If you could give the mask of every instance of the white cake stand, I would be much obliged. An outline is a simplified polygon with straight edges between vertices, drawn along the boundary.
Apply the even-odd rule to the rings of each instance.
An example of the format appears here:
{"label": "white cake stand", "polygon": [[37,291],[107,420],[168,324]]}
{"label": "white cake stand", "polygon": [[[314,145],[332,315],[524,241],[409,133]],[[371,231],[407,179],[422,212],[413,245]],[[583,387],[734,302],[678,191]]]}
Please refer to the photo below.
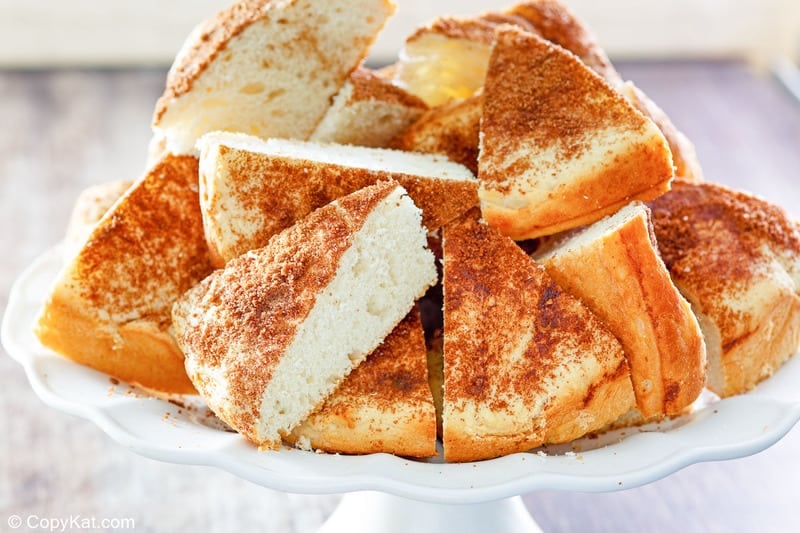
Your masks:
{"label": "white cake stand", "polygon": [[69,361],[43,348],[31,332],[32,323],[62,264],[63,250],[58,246],[39,258],[15,281],[2,327],[2,341],[8,353],[24,367],[33,390],[49,406],[92,421],[118,443],[141,455],[167,462],[215,466],[263,486],[294,493],[348,493],[321,532],[438,531],[495,531],[533,532],[539,530],[518,495],[541,489],[592,491],[614,491],[647,484],[696,462],[737,458],[759,452],[782,438],[800,418],[800,357],[793,358],[781,370],[750,393],[720,401],[707,400],[691,414],[656,426],[616,431],[593,439],[582,439],[569,446],[552,447],[482,462],[444,465],[440,459],[416,461],[385,454],[354,456],[319,454],[286,448],[276,452],[260,452],[223,426],[195,397],[156,398],[122,384],[115,384],[105,375]]}

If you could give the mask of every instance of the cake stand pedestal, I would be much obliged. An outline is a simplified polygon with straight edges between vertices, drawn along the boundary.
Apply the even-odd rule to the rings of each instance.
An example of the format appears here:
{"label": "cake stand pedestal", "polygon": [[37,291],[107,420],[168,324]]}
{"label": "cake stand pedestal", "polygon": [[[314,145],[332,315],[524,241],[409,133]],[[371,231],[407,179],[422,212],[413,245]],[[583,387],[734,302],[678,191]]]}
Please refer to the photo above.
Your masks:
{"label": "cake stand pedestal", "polygon": [[461,533],[538,533],[542,532],[527,510],[520,496],[483,503],[467,505],[428,503],[390,495],[380,492],[367,491],[347,493],[326,523],[319,529],[317,533],[439,533],[443,531],[451,531]]}

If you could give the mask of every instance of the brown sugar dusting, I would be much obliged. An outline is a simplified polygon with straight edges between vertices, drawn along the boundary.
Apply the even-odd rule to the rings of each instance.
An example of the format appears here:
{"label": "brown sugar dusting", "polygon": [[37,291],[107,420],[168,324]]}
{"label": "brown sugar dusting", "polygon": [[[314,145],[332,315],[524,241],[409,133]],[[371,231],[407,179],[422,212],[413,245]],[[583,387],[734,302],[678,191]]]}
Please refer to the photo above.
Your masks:
{"label": "brown sugar dusting", "polygon": [[[507,173],[496,170],[498,162],[512,158],[522,142],[539,150],[556,146],[558,161],[568,161],[580,156],[589,146],[592,132],[611,127],[640,131],[646,124],[646,119],[595,73],[588,69],[572,54],[536,36],[523,33],[516,29],[505,27],[498,30],[497,41],[491,57],[486,83],[483,121],[481,126],[484,140],[481,156],[480,173],[482,179],[500,182],[507,180]],[[521,173],[526,169],[518,168],[513,173]]]}
{"label": "brown sugar dusting", "polygon": [[508,409],[509,394],[532,403],[541,392],[545,382],[558,379],[567,360],[584,349],[599,352],[594,346],[610,347],[600,358],[619,356],[619,346],[597,333],[603,327],[578,301],[562,292],[549,277],[546,272],[509,239],[500,235],[492,228],[477,221],[473,212],[446,226],[444,234],[445,348],[446,383],[445,392],[447,401],[468,398],[497,411]]}
{"label": "brown sugar dusting", "polygon": [[[249,177],[239,180],[231,192],[241,209],[236,215],[249,226],[255,226],[260,229],[250,236],[239,233],[235,247],[229,251],[230,255],[237,256],[253,249],[265,246],[273,235],[287,228],[316,209],[381,180],[392,179],[403,185],[411,198],[423,212],[423,224],[430,232],[478,203],[477,182],[464,180],[430,179],[410,175],[329,164],[323,164],[313,161],[276,157],[220,145],[219,157],[224,158],[231,176]],[[224,218],[223,206],[213,199],[208,209],[210,216]]]}
{"label": "brown sugar dusting", "polygon": [[[722,295],[744,291],[753,274],[766,263],[772,260],[771,253],[777,256],[800,255],[800,234],[795,224],[783,209],[754,196],[711,183],[694,183],[676,178],[672,191],[650,203],[653,216],[653,226],[660,254],[676,283],[690,287],[694,295],[710,307],[704,311],[716,314],[721,331],[736,331],[735,325],[741,318],[721,302]],[[722,339],[723,345],[733,339]]]}
{"label": "brown sugar dusting", "polygon": [[225,269],[216,271],[185,296],[176,309],[176,314],[194,314],[197,324],[183,316],[187,325],[181,336],[181,346],[203,365],[223,367],[228,378],[230,399],[238,407],[226,421],[238,429],[253,427],[259,415],[260,401],[274,369],[286,348],[291,344],[298,326],[307,316],[316,301],[316,296],[335,276],[341,257],[351,244],[353,235],[360,229],[369,213],[397,187],[396,182],[384,181],[317,210],[297,224],[273,237],[267,246],[231,260]]}
{"label": "brown sugar dusting", "polygon": [[749,194],[732,190],[720,185],[708,183],[694,183],[681,179],[675,179],[673,191],[652,202],[650,206],[653,212],[655,232],[661,254],[668,267],[683,259],[690,251],[712,237],[710,229],[724,229],[741,241],[742,245],[756,252],[758,247],[752,245],[766,242],[782,252],[800,255],[800,230],[782,208]]}
{"label": "brown sugar dusting", "polygon": [[[260,230],[253,236],[240,235],[240,246],[231,253],[237,255],[265,245],[273,235],[289,227],[315,209],[331,202],[337,198],[369,184],[365,179],[348,188],[339,185],[341,177],[327,168],[320,169],[319,180],[309,181],[308,171],[297,168],[305,162],[288,162],[283,159],[266,157],[257,153],[220,146],[220,157],[225,159],[231,176],[257,176],[261,178],[241,180],[232,190],[236,202],[245,211],[236,215],[246,217],[243,222],[260,226]],[[222,206],[214,201],[209,210],[213,215],[223,216]],[[271,194],[271,190],[284,191],[295,191],[289,202],[285,194]],[[322,182],[330,185],[321,186]]]}
{"label": "brown sugar dusting", "polygon": [[106,220],[98,226],[77,258],[73,275],[81,297],[93,307],[125,322],[147,317],[164,328],[168,327],[171,307],[174,300],[212,271],[204,235],[199,205],[197,181],[197,159],[191,156],[171,156],[166,157],[141,180],[135,184]]}

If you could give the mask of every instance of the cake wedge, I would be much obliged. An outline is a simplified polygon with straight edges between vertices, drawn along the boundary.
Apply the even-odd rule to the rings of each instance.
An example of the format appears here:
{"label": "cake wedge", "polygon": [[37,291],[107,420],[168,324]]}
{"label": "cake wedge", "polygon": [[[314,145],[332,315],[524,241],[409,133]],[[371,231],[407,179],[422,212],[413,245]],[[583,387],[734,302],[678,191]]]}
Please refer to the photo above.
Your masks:
{"label": "cake wedge", "polygon": [[666,140],[655,124],[640,113],[619,93],[569,52],[538,37],[510,27],[498,28],[485,85],[478,170],[481,210],[487,222],[515,240],[528,239],[552,234],[594,222],[636,199],[651,200],[666,192],[673,177],[672,159]]}
{"label": "cake wedge", "polygon": [[193,393],[194,389],[185,372],[183,355],[173,339],[170,330],[170,311],[175,300],[212,271],[204,236],[197,187],[198,162],[195,157],[168,154],[130,187],[99,220],[81,248],[62,270],[45,304],[34,330],[43,345],[70,359],[126,381],[161,391],[179,393]]}
{"label": "cake wedge", "polygon": [[426,234],[421,225],[421,213],[397,183],[385,180],[346,196],[315,211],[271,239],[267,245],[236,258],[188,291],[174,306],[172,316],[177,341],[186,356],[187,373],[208,405],[217,415],[253,443],[274,450],[291,431],[321,405],[341,382],[385,339],[437,277],[432,253],[426,247]]}
{"label": "cake wedge", "polygon": [[402,185],[422,212],[424,226],[430,232],[477,204],[477,182],[471,172],[463,166],[450,162],[446,157],[375,148],[275,139],[263,140],[250,136],[220,133],[211,133],[200,140],[200,184],[203,219],[209,245],[218,267],[247,251],[266,245],[271,236],[289,226],[315,209],[345,195],[383,179],[393,179]]}
{"label": "cake wedge", "polygon": [[406,40],[392,73],[394,83],[421,98],[432,107],[468,98],[483,86],[496,29],[503,25],[513,26],[547,40],[570,51],[615,87],[621,83],[621,79],[591,32],[566,5],[558,0],[535,0],[519,3],[504,11],[488,12],[469,18],[441,17],[419,28]]}
{"label": "cake wedge", "polygon": [[603,427],[636,406],[628,366],[621,345],[596,316],[576,299],[561,290],[542,267],[527,255],[511,240],[476,218],[478,213],[474,210],[444,227],[444,363],[443,442],[445,459],[449,461],[471,461],[525,451],[547,443],[567,442]]}
{"label": "cake wedge", "polygon": [[597,316],[621,342],[630,368],[639,413],[644,421],[681,414],[696,400],[705,385],[706,367],[706,351],[701,330],[689,304],[678,291],[660,257],[652,230],[650,211],[642,202],[633,202],[612,216],[605,218],[534,254],[534,258],[544,266],[551,277],[568,293],[578,298]]}
{"label": "cake wedge", "polygon": [[794,220],[781,208],[761,198],[711,183],[693,183],[682,179],[676,181],[674,190],[651,203],[655,234],[661,254],[675,284],[692,306],[704,334],[708,353],[708,388],[722,397],[744,393],[775,372],[800,349],[800,232]]}
{"label": "cake wedge", "polygon": [[157,102],[152,124],[157,138],[163,138],[166,150],[176,153],[193,153],[196,140],[206,132],[218,130],[241,132],[260,136],[305,139],[309,137],[330,106],[331,100],[367,54],[369,47],[396,7],[390,0],[330,0],[323,2],[308,0],[238,0],[195,28],[179,52],[169,72],[164,93]]}

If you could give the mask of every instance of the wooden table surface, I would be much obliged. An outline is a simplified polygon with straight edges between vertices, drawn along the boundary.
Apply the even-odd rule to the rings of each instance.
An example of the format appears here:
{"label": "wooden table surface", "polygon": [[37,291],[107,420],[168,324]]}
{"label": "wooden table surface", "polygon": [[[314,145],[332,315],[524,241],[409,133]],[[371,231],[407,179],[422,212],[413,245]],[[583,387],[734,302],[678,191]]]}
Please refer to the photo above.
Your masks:
{"label": "wooden table surface", "polygon": [[[164,464],[140,457],[115,444],[91,423],[47,408],[33,394],[20,367],[8,357],[0,356],[0,531],[5,531],[8,516],[134,518],[137,531],[314,531],[336,505],[338,496],[289,495],[263,488],[210,468]],[[163,86],[164,70],[127,70],[113,71],[0,72],[0,313],[4,312],[10,286],[21,270],[43,251],[61,239],[74,197],[87,185],[139,175],[144,162],[152,107]],[[800,531],[800,426],[772,448],[746,459],[695,465],[647,486],[608,494],[567,493],[546,491],[525,495],[524,500],[545,531],[637,532],[641,531],[758,532]],[[762,194],[800,217],[800,106],[767,78],[753,76],[737,63],[664,63],[660,64],[625,64],[620,67],[671,114],[674,120],[695,142],[709,179]]]}

